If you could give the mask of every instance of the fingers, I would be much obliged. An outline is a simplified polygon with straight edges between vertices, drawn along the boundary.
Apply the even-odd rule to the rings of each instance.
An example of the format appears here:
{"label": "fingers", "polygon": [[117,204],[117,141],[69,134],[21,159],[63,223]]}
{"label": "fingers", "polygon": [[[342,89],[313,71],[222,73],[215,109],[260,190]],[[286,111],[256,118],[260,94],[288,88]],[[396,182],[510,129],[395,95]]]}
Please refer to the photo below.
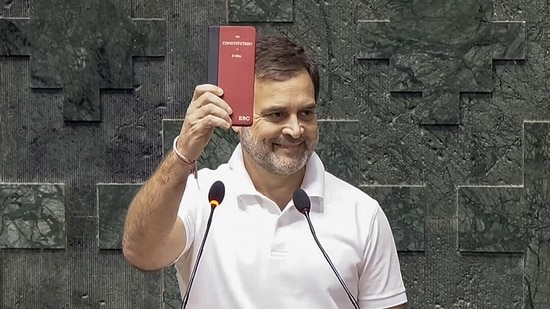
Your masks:
{"label": "fingers", "polygon": [[193,95],[193,100],[188,107],[186,118],[193,122],[195,125],[199,125],[204,128],[219,127],[226,129],[230,128],[232,124],[232,121],[230,116],[233,112],[231,108],[220,96],[223,95],[223,91],[219,86],[208,84],[197,85]]}
{"label": "fingers", "polygon": [[188,108],[188,111],[193,112],[204,107],[211,105],[216,106],[224,111],[228,114],[232,114],[233,112],[231,108],[227,102],[218,96],[210,92],[204,93],[195,100],[191,102]]}
{"label": "fingers", "polygon": [[193,112],[188,113],[186,117],[192,124],[207,128],[214,127],[219,127],[224,129],[228,129],[232,126],[232,121],[229,113],[224,109],[217,105],[212,103],[213,104],[206,104],[201,107]]}
{"label": "fingers", "polygon": [[209,84],[203,84],[195,87],[192,100],[193,101],[197,100],[199,97],[205,93],[209,92],[219,96],[223,95],[223,89],[215,85]]}
{"label": "fingers", "polygon": [[217,127],[221,127],[225,129],[229,129],[232,125],[232,121],[230,115],[228,111],[217,106],[210,104],[202,107],[200,110],[204,115],[204,119],[210,124]]}
{"label": "fingers", "polygon": [[178,140],[178,150],[191,159],[198,157],[210,139],[213,133],[213,129],[217,127],[225,129],[229,129],[232,125],[232,121],[230,116],[233,112],[229,105],[220,97],[223,93],[222,88],[209,84],[204,84],[196,87],[193,96],[193,100],[189,105],[186,113],[183,125],[180,132],[180,140]]}
{"label": "fingers", "polygon": [[233,112],[231,108],[220,96],[223,95],[223,90],[217,86],[208,84],[204,84],[196,87],[194,92],[193,99],[189,107],[191,111],[198,109],[204,106],[209,104],[213,104],[225,110],[228,114],[232,114]]}

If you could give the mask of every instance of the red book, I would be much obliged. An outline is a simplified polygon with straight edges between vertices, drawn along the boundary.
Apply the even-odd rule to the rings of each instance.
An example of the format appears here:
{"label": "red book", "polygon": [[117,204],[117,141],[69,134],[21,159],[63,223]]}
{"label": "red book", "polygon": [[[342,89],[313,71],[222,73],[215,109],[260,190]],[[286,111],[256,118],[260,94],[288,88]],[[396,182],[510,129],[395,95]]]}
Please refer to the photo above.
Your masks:
{"label": "red book", "polygon": [[210,26],[208,38],[208,83],[216,85],[220,87],[225,91],[222,97],[233,109],[232,120],[234,126],[250,126],[253,122],[254,88],[255,77],[254,73],[255,61],[256,29],[251,26]]}

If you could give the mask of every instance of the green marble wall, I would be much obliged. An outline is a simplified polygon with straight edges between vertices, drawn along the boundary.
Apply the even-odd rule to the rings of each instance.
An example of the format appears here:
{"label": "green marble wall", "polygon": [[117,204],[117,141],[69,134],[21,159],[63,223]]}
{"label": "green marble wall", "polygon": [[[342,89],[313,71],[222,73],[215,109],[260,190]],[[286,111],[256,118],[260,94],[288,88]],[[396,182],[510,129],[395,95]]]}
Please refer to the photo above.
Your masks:
{"label": "green marble wall", "polygon": [[[502,308],[547,309],[550,303],[550,213],[550,111],[548,107],[550,28],[549,2],[540,0],[472,0],[450,1],[409,0],[347,1],[213,1],[109,0],[105,1],[9,0],[0,5],[0,308],[179,308],[179,293],[173,269],[143,273],[126,264],[120,250],[122,224],[131,198],[163,158],[178,130],[195,85],[206,81],[206,26],[221,23],[252,24],[262,33],[283,33],[310,47],[320,63],[322,77],[319,107],[321,136],[319,152],[328,170],[352,183],[378,199],[388,215],[399,250],[411,308]],[[199,162],[201,166],[214,166],[226,160],[237,141],[235,134],[219,130]]]}

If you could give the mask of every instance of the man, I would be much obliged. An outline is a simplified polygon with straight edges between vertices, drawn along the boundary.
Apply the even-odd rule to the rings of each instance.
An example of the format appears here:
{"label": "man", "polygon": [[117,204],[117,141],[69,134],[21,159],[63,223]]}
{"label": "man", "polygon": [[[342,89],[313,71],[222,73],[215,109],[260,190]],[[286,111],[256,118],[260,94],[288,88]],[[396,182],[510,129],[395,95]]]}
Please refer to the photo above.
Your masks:
{"label": "man", "polygon": [[293,308],[354,308],[345,292],[315,243],[305,218],[293,205],[292,197],[296,188],[303,188],[311,200],[310,216],[320,241],[362,309],[387,308],[403,309],[407,301],[394,241],[388,222],[377,202],[361,191],[325,171],[321,161],[314,151],[318,142],[316,103],[319,91],[318,68],[313,59],[299,46],[284,37],[267,36],[257,40],[256,51],[254,123],[251,127],[233,127],[239,133],[240,141],[228,163],[220,165],[216,170],[201,169],[196,180],[193,172],[194,164],[209,141],[215,128],[228,129],[232,127],[230,106],[222,99],[223,89],[207,84],[196,87],[178,138],[174,141],[174,151],[170,152],[154,174],[135,197],[129,209],[124,233],[123,252],[129,263],[143,270],[154,270],[175,264],[182,293],[186,290],[191,270],[204,234],[210,211],[208,188],[219,179],[225,184],[225,199],[216,209],[210,231],[189,297],[188,308],[242,308],[246,309]]}

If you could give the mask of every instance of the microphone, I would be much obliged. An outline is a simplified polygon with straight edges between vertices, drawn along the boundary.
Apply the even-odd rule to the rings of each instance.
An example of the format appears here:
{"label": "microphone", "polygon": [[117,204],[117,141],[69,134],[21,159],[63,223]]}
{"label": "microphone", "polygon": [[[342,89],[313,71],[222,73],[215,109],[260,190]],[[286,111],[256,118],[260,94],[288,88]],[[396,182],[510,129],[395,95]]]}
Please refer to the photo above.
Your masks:
{"label": "microphone", "polygon": [[205,233],[198,251],[198,255],[194,265],[187,289],[184,295],[182,304],[181,309],[185,309],[189,298],[190,291],[195,277],[198,266],[210,228],[214,211],[216,207],[220,205],[224,198],[225,194],[225,187],[223,182],[219,181],[214,182],[209,190],[208,197],[211,208],[210,214],[208,219]]}
{"label": "microphone", "polygon": [[294,205],[299,212],[303,214],[306,218],[310,229],[314,239],[317,245],[321,251],[342,286],[355,309],[360,309],[359,305],[357,301],[353,295],[349,290],[347,286],[343,280],[319,241],[317,237],[309,215],[311,204],[309,197],[303,189],[299,188],[294,191],[293,198]]}

